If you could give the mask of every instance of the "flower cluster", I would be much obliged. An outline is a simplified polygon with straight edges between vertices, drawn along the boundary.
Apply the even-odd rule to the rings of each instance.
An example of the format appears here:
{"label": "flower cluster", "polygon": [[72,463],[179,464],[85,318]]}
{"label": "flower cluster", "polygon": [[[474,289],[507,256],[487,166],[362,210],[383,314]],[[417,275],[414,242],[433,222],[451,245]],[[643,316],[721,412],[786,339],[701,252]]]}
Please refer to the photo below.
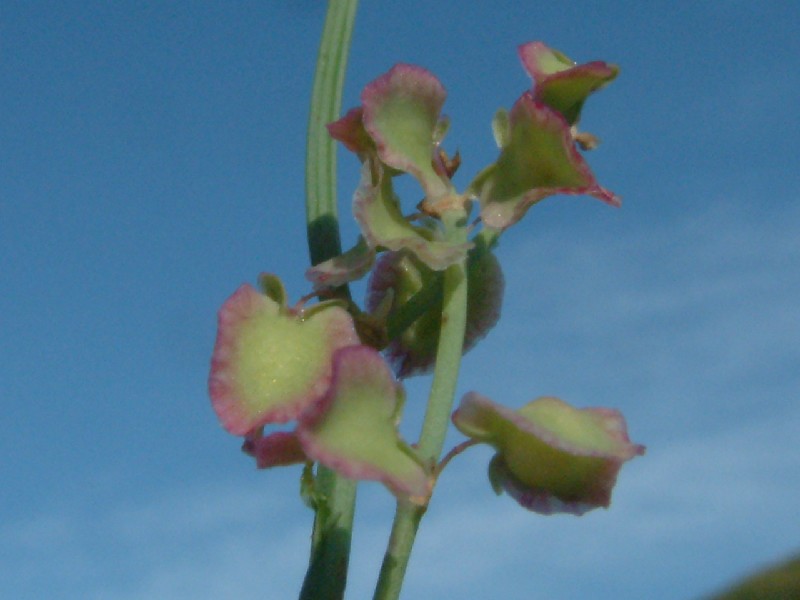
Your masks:
{"label": "flower cluster", "polygon": [[[315,293],[325,298],[328,291],[370,274],[365,309],[335,300],[288,307],[282,283],[272,275],[261,276],[261,291],[245,284],[222,305],[210,379],[211,402],[226,430],[245,439],[244,448],[262,469],[284,464],[319,462],[350,478],[380,480],[400,499],[425,504],[437,473],[396,432],[404,398],[400,379],[429,371],[435,364],[445,300],[443,272],[459,264],[468,288],[463,352],[474,346],[498,321],[503,294],[503,273],[492,250],[503,231],[519,222],[533,205],[552,194],[589,195],[616,207],[620,198],[598,184],[580,151],[596,147],[597,139],[577,128],[586,97],[616,78],[617,67],[600,61],[577,66],[562,54],[536,41],[519,47],[519,57],[535,85],[519,97],[510,110],[498,110],[491,125],[499,151],[497,159],[478,174],[461,194],[451,180],[459,164],[458,154],[451,158],[441,147],[450,121],[441,113],[447,94],[438,79],[424,68],[400,63],[365,87],[359,105],[328,126],[329,134],[359,158],[362,177],[353,198],[353,213],[362,234],[353,248],[306,271]],[[523,506],[542,513],[567,512],[578,514],[607,503],[621,464],[644,451],[642,446],[629,443],[622,415],[607,409],[574,409],[557,399],[545,397],[514,412],[471,392],[452,416],[457,428],[477,442],[490,443],[498,451],[490,466],[490,479],[496,490],[505,490]],[[423,198],[409,214],[395,193],[393,179],[406,173],[419,183]],[[457,225],[464,235],[454,236],[447,217],[468,215],[478,206],[476,226]],[[292,422],[295,429],[265,432],[265,427]]]}

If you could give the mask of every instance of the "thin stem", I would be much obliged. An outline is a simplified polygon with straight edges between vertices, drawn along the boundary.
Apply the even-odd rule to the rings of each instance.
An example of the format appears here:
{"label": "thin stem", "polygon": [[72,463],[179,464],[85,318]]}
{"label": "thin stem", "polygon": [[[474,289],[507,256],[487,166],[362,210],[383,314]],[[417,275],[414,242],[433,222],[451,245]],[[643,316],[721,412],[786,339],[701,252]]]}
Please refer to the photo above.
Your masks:
{"label": "thin stem", "polygon": [[[418,449],[421,456],[435,462],[441,453],[449,423],[463,351],[467,306],[467,291],[466,258],[447,269],[444,276],[444,296],[440,335],[433,380]],[[448,239],[458,243],[466,241],[466,233],[464,222],[466,216],[463,211],[453,211],[444,216],[444,220]]]}
{"label": "thin stem", "polygon": [[478,245],[482,246],[486,249],[493,249],[498,243],[502,231],[497,229],[489,228],[484,228],[476,235],[473,241]]}
{"label": "thin stem", "polygon": [[336,147],[325,126],[340,117],[342,92],[350,44],[358,0],[330,0],[317,61],[308,126],[306,164],[306,211],[309,249],[312,265],[341,254],[341,249],[337,211],[336,184]]}
{"label": "thin stem", "polygon": [[[440,334],[433,380],[421,435],[417,448],[420,455],[434,466],[441,453],[449,423],[461,360],[466,321],[467,297],[466,259],[447,268],[444,275],[444,300]],[[400,503],[397,508],[390,538],[374,596],[374,600],[398,600],[417,530],[426,508]],[[466,213],[460,209],[443,214],[446,236],[454,242],[463,242],[466,238]]]}
{"label": "thin stem", "polygon": [[[316,264],[341,253],[336,196],[336,147],[324,126],[339,117],[344,78],[358,0],[330,0],[323,30],[314,81],[308,128],[306,168],[306,211],[308,240],[311,263]],[[328,468],[319,465],[314,485],[314,496],[316,503],[310,562],[300,595],[300,600],[340,600],[344,597],[347,575],[356,492],[356,483],[340,477]],[[349,298],[349,292],[346,287],[337,290],[339,295]]]}
{"label": "thin stem", "polygon": [[437,277],[436,280],[431,282],[417,292],[395,312],[389,315],[387,322],[387,338],[391,341],[398,337],[416,321],[428,308],[441,292],[441,287],[442,281],[441,277]]}
{"label": "thin stem", "polygon": [[435,473],[437,478],[447,466],[451,460],[468,448],[481,443],[472,439],[468,439],[452,448],[442,459],[437,466]]}

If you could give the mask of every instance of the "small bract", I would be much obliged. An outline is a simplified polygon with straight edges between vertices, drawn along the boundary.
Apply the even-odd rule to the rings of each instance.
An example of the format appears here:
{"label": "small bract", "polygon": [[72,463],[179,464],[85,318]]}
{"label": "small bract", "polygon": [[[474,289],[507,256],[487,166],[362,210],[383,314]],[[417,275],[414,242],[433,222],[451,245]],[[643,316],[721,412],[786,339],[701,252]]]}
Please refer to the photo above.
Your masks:
{"label": "small bract", "polygon": [[286,466],[306,462],[308,459],[299,441],[295,432],[277,431],[265,436],[259,428],[246,437],[241,450],[255,458],[257,468],[264,469],[279,466]]}
{"label": "small bract", "polygon": [[506,408],[472,391],[464,397],[459,408],[453,415],[453,422],[460,431],[474,440],[492,445],[498,451],[490,465],[490,480],[497,494],[503,489],[527,509],[543,514],[568,513],[579,515],[598,507],[606,507],[610,504],[611,492],[622,464],[645,451],[644,446],[630,443],[623,415],[615,410],[600,408],[575,409],[558,398],[544,397],[533,401],[516,411]]}
{"label": "small bract", "polygon": [[362,235],[354,247],[340,255],[334,257],[307,269],[305,276],[313,285],[315,292],[344,285],[353,281],[360,279],[368,273],[374,263],[376,254],[375,249],[368,244]]}

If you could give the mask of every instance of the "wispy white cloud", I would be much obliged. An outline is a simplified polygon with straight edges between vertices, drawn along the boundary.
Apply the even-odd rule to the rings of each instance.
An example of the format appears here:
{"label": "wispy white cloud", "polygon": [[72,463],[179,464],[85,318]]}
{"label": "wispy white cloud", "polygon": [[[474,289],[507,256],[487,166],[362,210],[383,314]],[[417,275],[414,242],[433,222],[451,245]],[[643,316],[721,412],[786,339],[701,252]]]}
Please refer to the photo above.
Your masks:
{"label": "wispy white cloud", "polygon": [[[620,597],[653,599],[695,596],[721,584],[756,562],[765,562],[793,549],[800,536],[800,526],[795,517],[795,500],[800,491],[800,457],[791,443],[800,427],[800,412],[766,416],[741,426],[660,445],[624,467],[611,509],[580,517],[542,517],[522,510],[507,497],[494,497],[484,473],[490,452],[478,449],[458,458],[449,467],[421,529],[409,571],[405,597],[427,600],[449,597],[569,600],[618,593]],[[49,588],[59,583],[65,598],[132,600],[150,598],[207,599],[258,594],[265,597],[288,598],[295,596],[305,569],[310,521],[290,485],[296,474],[288,469],[263,474],[262,481],[244,490],[239,486],[218,485],[165,490],[151,498],[101,507],[81,515],[44,515],[3,531],[3,545],[8,552],[23,551],[39,565],[58,565],[63,559],[81,575],[71,578],[60,570],[38,573]],[[385,546],[392,510],[389,494],[377,485],[363,486],[360,499],[365,515],[357,521],[349,599],[369,597]],[[35,589],[36,581],[16,582],[20,589]]]}
{"label": "wispy white cloud", "polygon": [[5,597],[37,598],[57,587],[61,598],[92,598],[116,600],[139,598],[215,598],[250,595],[258,587],[274,589],[279,597],[292,597],[307,563],[307,544],[311,513],[298,501],[294,473],[276,474],[276,477],[255,479],[247,486],[199,484],[180,488],[143,491],[142,497],[126,497],[109,504],[93,505],[91,490],[70,509],[61,508],[0,529],[0,545],[5,563],[0,589]]}

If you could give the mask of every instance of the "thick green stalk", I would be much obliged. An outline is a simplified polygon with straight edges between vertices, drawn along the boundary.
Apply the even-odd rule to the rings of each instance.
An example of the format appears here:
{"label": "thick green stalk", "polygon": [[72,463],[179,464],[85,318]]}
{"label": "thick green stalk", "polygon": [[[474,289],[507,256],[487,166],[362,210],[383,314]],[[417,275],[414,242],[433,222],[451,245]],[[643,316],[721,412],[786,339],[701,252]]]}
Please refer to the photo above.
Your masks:
{"label": "thick green stalk", "polygon": [[[358,0],[330,0],[321,41],[314,81],[308,129],[306,169],[306,208],[308,241],[311,263],[317,264],[341,253],[336,196],[336,148],[324,125],[339,118],[344,77]],[[310,562],[300,595],[300,600],[341,600],[344,596],[348,566],[356,491],[356,483],[340,477],[326,467],[319,465],[314,483],[315,515]],[[345,287],[337,292],[347,298],[350,294]]]}
{"label": "thick green stalk", "polygon": [[[450,419],[462,354],[467,310],[467,292],[466,259],[449,267],[444,274],[444,300],[440,334],[433,380],[421,435],[417,448],[420,455],[432,464],[436,464],[441,454]],[[374,596],[374,600],[398,600],[403,580],[418,527],[426,508],[400,503],[397,508],[390,538]],[[458,242],[466,241],[466,214],[459,209],[445,214],[443,218],[448,239]]]}

